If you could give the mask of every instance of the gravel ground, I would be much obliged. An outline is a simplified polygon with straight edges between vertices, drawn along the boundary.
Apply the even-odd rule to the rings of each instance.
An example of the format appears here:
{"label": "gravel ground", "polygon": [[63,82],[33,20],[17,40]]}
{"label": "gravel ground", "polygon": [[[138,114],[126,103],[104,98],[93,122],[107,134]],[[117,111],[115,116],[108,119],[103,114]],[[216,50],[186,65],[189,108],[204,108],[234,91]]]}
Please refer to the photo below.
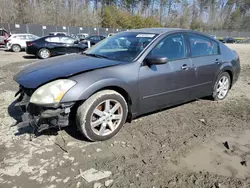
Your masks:
{"label": "gravel ground", "polygon": [[28,130],[18,133],[15,127],[9,127],[16,122],[9,114],[14,117],[18,111],[10,105],[14,99],[14,94],[18,86],[12,80],[13,74],[31,62],[30,58],[21,60],[23,55],[0,51],[0,88],[0,187],[6,188],[11,187],[19,188],[36,187],[60,188],[67,187],[73,188],[80,187],[118,187],[125,188],[148,187],[152,188],[179,187],[193,188],[197,187],[220,188],[237,187],[250,188],[250,125],[250,45],[237,44],[229,46],[237,51],[241,58],[242,72],[239,80],[230,92],[226,100],[219,102],[215,102],[205,99],[195,101],[134,120],[131,124],[126,124],[117,136],[107,141],[92,143],[84,140],[74,127],[56,133],[51,131],[36,138],[30,137]]}

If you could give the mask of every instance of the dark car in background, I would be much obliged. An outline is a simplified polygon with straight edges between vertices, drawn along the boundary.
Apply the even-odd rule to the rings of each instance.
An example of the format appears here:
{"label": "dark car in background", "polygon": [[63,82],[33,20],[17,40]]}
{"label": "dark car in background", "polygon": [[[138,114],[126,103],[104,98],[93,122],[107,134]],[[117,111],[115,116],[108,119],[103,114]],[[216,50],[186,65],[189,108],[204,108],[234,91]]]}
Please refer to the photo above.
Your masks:
{"label": "dark car in background", "polygon": [[[23,122],[16,126],[21,127],[32,125],[38,132],[53,127],[63,127],[76,124],[80,132],[88,139],[94,141],[106,140],[117,134],[125,122],[129,122],[133,119],[144,114],[204,97],[209,96],[214,100],[221,100],[225,99],[230,89],[237,80],[240,72],[240,61],[237,53],[222,43],[207,35],[194,31],[179,29],[157,28],[131,30],[119,33],[106,39],[83,53],[73,54],[63,57],[54,58],[35,63],[30,65],[15,75],[14,80],[20,85],[19,96],[16,106],[21,106],[24,111],[22,118]],[[69,119],[74,122],[69,124]]]}
{"label": "dark car in background", "polygon": [[232,37],[224,37],[222,42],[225,43],[235,43],[237,41]]}
{"label": "dark car in background", "polygon": [[100,35],[93,35],[95,36],[90,36],[85,38],[82,42],[86,44],[87,44],[87,41],[90,41],[90,44],[93,45],[95,45],[96,44],[107,37]]}
{"label": "dark car in background", "polygon": [[87,45],[77,41],[71,37],[67,36],[47,36],[45,37],[39,38],[38,40],[27,42],[26,53],[35,55],[42,59],[44,59],[48,58],[52,56],[67,54],[74,53],[82,52],[86,50],[87,49]]}

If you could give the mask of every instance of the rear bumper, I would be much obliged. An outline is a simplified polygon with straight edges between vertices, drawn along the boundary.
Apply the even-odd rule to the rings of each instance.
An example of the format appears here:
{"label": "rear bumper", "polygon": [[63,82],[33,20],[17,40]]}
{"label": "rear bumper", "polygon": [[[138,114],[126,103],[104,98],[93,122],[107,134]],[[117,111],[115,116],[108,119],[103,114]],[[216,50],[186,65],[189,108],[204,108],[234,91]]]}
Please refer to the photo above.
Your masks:
{"label": "rear bumper", "polygon": [[32,47],[26,47],[25,50],[27,54],[36,55],[37,53],[37,49],[35,49],[35,48],[31,46]]}
{"label": "rear bumper", "polygon": [[6,43],[6,45],[5,45],[8,50],[10,50],[12,45],[10,43]]}
{"label": "rear bumper", "polygon": [[75,103],[74,102],[66,103],[61,103],[57,105],[51,106],[40,106],[30,103],[29,102],[30,97],[23,93],[20,93],[20,96],[15,105],[16,106],[20,107],[22,110],[22,117],[21,115],[22,122],[21,122],[17,124],[17,128],[20,129],[25,127],[32,126],[36,132],[41,132],[44,130],[54,127],[59,127],[59,128],[68,126],[69,124],[69,117],[71,110]]}

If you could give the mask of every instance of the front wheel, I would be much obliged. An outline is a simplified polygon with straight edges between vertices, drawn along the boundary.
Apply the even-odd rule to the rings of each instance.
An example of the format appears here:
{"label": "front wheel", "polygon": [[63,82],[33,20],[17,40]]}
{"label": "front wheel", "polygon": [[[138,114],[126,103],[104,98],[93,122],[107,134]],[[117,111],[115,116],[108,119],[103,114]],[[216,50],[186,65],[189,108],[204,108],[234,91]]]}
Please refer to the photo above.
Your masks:
{"label": "front wheel", "polygon": [[77,127],[84,136],[88,139],[92,141],[101,141],[106,140],[112,137],[117,134],[127,119],[128,109],[127,103],[123,96],[115,91],[111,90],[104,90],[94,94],[78,107],[76,118]]}
{"label": "front wheel", "polygon": [[225,99],[228,93],[230,88],[231,80],[230,75],[226,72],[224,72],[220,74],[217,79],[213,88],[213,96],[212,94],[213,99],[217,101]]}

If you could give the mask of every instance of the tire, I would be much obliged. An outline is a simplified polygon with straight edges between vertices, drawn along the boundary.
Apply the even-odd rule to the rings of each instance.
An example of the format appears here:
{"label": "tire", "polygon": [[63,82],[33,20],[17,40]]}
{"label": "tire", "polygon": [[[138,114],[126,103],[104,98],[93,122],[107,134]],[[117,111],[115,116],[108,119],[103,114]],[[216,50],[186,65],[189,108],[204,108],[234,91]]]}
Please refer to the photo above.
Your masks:
{"label": "tire", "polygon": [[11,47],[11,50],[14,52],[20,52],[21,50],[21,46],[17,44],[13,44]]}
{"label": "tire", "polygon": [[47,49],[45,48],[43,48],[39,50],[38,54],[37,54],[40,59],[46,59],[50,57],[51,56],[51,52]]}
{"label": "tire", "polygon": [[[218,76],[213,88],[213,92],[212,96],[213,100],[218,101],[225,99],[229,91],[231,84],[231,79],[230,75],[226,72],[223,72],[218,75],[220,76]],[[222,84],[222,79],[225,79],[226,77],[228,84],[226,84],[224,85],[224,89],[220,89],[225,93],[223,95],[218,91],[220,86],[222,85],[221,82]]]}
{"label": "tire", "polygon": [[[123,96],[115,91],[111,90],[104,90],[94,94],[78,107],[76,117],[76,123],[79,130],[88,140],[93,141],[101,141],[109,139],[118,133],[121,128],[126,121],[128,112],[128,106],[126,101]],[[110,109],[110,113],[107,113],[106,108],[106,104],[109,104]],[[102,112],[103,115],[97,115],[96,112]],[[119,119],[111,119],[116,116],[121,118]],[[117,105],[119,108],[115,110]],[[96,123],[101,121],[101,124]],[[94,124],[99,125],[94,127]],[[102,132],[102,127],[105,127]],[[115,111],[113,114],[111,111]],[[94,122],[93,119],[97,119]],[[110,122],[112,125],[114,126],[110,126]],[[106,101],[110,101],[108,102],[106,103]]]}

